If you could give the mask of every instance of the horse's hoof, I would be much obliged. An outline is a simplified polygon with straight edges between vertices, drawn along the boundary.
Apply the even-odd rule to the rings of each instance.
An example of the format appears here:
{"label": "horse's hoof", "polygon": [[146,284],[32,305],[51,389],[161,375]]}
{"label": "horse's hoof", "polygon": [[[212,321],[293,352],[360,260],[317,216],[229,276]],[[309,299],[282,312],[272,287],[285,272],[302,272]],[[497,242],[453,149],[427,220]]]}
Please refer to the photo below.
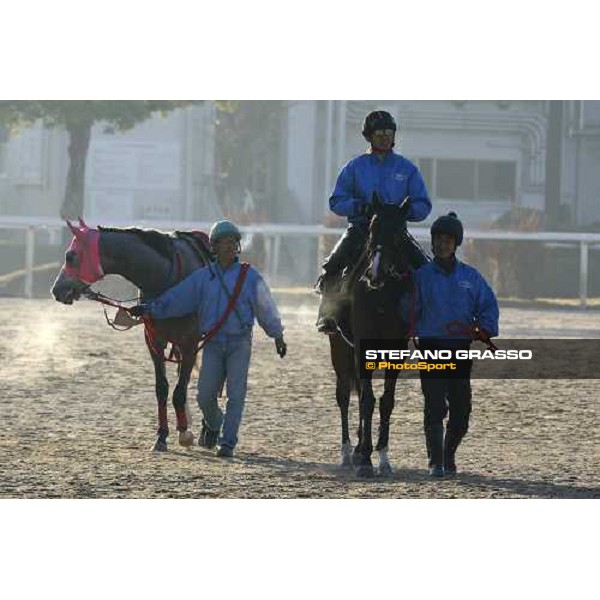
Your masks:
{"label": "horse's hoof", "polygon": [[353,462],[352,455],[353,449],[350,443],[344,443],[341,447],[341,459],[340,466],[344,468],[353,467]]}
{"label": "horse's hoof", "polygon": [[392,477],[393,475],[393,471],[392,466],[388,463],[384,463],[379,465],[378,470],[378,475],[381,477]]}
{"label": "horse's hoof", "polygon": [[353,465],[353,460],[351,455],[347,454],[342,454],[340,465],[343,468],[351,468]]}
{"label": "horse's hoof", "polygon": [[357,477],[365,479],[369,478],[373,478],[375,474],[372,464],[363,464],[356,468],[356,473]]}
{"label": "horse's hoof", "polygon": [[190,429],[179,433],[179,444],[184,447],[189,448],[194,444],[194,436]]}
{"label": "horse's hoof", "polygon": [[153,452],[166,452],[168,448],[167,446],[167,442],[163,440],[159,439],[157,439],[152,449]]}

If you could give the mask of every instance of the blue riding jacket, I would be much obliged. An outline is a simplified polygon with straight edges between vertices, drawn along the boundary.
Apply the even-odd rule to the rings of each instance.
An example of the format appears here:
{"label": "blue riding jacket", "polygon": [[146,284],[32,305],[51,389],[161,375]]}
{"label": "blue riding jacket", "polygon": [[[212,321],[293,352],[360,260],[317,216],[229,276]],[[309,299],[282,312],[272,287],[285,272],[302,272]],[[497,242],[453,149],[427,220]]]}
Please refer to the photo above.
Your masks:
{"label": "blue riding jacket", "polygon": [[342,169],[329,202],[330,209],[337,215],[348,217],[349,223],[364,228],[368,221],[361,212],[364,205],[370,203],[374,191],[383,203],[400,204],[407,195],[412,199],[406,220],[413,221],[422,221],[430,214],[432,206],[421,173],[415,165],[405,157],[390,151],[382,160],[375,154],[367,153],[353,159]]}
{"label": "blue riding jacket", "polygon": [[[235,262],[224,271],[216,260],[209,265],[195,271],[178,284],[168,290],[159,297],[145,305],[151,316],[158,319],[182,316],[197,311],[200,334],[208,332],[223,315],[230,301],[217,274],[221,274],[230,295],[232,294],[242,266],[236,256]],[[266,282],[255,268],[250,266],[234,309],[211,341],[223,341],[236,336],[251,335],[255,317],[261,327],[269,337],[276,338],[282,335],[283,329],[279,313]]]}
{"label": "blue riding jacket", "polygon": [[449,324],[456,321],[467,327],[477,324],[492,336],[498,336],[499,307],[494,293],[481,274],[475,268],[456,260],[453,270],[447,273],[434,261],[424,265],[413,273],[416,287],[416,312],[417,320],[416,333],[420,338],[463,339],[471,337],[465,332],[455,335],[451,334],[457,326]]}

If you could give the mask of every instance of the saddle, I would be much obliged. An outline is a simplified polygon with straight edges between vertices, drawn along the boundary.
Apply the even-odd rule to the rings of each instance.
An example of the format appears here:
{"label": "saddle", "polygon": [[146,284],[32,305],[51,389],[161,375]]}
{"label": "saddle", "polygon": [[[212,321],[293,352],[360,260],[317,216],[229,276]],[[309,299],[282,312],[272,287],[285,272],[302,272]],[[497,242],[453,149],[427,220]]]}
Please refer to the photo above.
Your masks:
{"label": "saddle", "polygon": [[197,230],[192,231],[175,231],[172,235],[173,238],[182,240],[188,244],[194,251],[198,257],[202,259],[205,264],[211,263],[212,257],[212,253],[208,236],[205,232]]}

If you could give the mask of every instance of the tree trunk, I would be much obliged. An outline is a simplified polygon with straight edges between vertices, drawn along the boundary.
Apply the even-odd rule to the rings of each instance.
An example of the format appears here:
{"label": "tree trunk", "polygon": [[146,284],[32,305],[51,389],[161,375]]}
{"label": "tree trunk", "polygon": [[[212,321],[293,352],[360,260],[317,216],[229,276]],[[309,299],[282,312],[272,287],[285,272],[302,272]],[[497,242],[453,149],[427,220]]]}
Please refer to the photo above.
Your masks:
{"label": "tree trunk", "polygon": [[92,122],[82,122],[74,124],[67,124],[67,130],[69,137],[69,144],[68,148],[69,158],[69,166],[64,200],[60,210],[60,215],[62,219],[76,219],[83,216],[84,210],[84,193],[86,160],[91,136]]}

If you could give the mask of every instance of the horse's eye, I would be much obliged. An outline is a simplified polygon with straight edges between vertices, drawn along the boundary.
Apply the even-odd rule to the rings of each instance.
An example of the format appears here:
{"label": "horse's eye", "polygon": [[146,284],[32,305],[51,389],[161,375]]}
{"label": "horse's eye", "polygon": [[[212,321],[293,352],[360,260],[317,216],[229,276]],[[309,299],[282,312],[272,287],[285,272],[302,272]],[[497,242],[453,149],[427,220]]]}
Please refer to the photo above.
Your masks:
{"label": "horse's eye", "polygon": [[76,267],[77,265],[77,255],[75,251],[71,250],[66,253],[65,257],[65,261],[68,266],[72,267]]}

